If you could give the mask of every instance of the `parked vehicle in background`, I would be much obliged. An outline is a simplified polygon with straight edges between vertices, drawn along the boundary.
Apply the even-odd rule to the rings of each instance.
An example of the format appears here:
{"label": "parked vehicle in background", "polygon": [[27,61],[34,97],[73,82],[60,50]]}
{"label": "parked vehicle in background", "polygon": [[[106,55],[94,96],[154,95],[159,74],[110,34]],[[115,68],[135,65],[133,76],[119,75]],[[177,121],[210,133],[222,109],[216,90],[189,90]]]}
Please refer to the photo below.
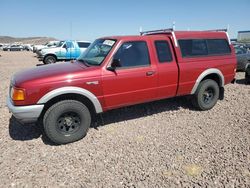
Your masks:
{"label": "parked vehicle in background", "polygon": [[51,41],[43,45],[34,45],[33,48],[33,53],[35,53],[41,49],[46,48],[57,46],[60,41]]}
{"label": "parked vehicle in background", "polygon": [[33,45],[29,44],[25,44],[24,45],[23,44],[24,50],[29,51],[33,51]]}
{"label": "parked vehicle in background", "polygon": [[4,50],[2,49],[11,45],[9,44],[3,43],[5,44],[1,44],[0,50]]}
{"label": "parked vehicle in background", "polygon": [[250,65],[248,65],[245,72],[245,82],[246,84],[250,84]]}
{"label": "parked vehicle in background", "polygon": [[3,48],[3,51],[23,51],[24,49],[22,45],[9,45],[11,46],[7,46]]}
{"label": "parked vehicle in background", "polygon": [[[221,30],[215,31],[174,31],[170,29],[142,32],[140,36],[120,36],[106,37],[95,40],[76,61],[49,65],[41,66],[15,74],[11,81],[9,97],[7,103],[10,110],[16,118],[23,123],[35,122],[39,119],[43,125],[46,136],[52,141],[58,144],[63,144],[76,141],[82,138],[86,135],[91,123],[92,114],[99,113],[125,106],[178,96],[188,95],[196,108],[200,110],[208,110],[214,107],[218,99],[223,99],[225,85],[233,81],[236,73],[236,55],[226,32]],[[65,50],[76,44],[71,41],[62,42],[60,49]]]}
{"label": "parked vehicle in background", "polygon": [[83,53],[87,48],[90,44],[90,42],[84,41],[76,41],[69,40],[65,41],[60,41],[57,46],[49,48],[44,48],[40,50],[37,52],[37,56],[39,60],[44,62],[44,64],[49,64],[54,63],[58,61],[69,60],[75,59],[79,57],[81,53]]}
{"label": "parked vehicle in background", "polygon": [[250,54],[248,50],[242,47],[233,47],[235,48],[235,52],[237,57],[237,71],[241,72],[245,72],[246,68],[248,65],[249,63],[250,65]]}

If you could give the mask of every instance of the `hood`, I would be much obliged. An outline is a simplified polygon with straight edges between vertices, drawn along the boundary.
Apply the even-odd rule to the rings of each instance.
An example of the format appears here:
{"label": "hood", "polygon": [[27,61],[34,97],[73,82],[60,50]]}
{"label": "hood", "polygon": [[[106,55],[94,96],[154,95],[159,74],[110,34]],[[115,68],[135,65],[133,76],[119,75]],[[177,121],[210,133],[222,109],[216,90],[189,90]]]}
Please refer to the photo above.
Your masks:
{"label": "hood", "polygon": [[50,52],[51,53],[56,52],[60,50],[60,47],[46,47],[39,49],[42,50],[40,51],[46,53]]}
{"label": "hood", "polygon": [[40,66],[20,72],[16,73],[13,77],[12,82],[16,87],[23,87],[24,84],[32,82],[32,84],[44,84],[49,82],[53,82],[61,80],[61,81],[69,79],[73,79],[77,77],[82,77],[83,72],[88,72],[84,70],[91,69],[95,68],[93,67],[88,67],[80,63],[76,62],[73,63],[69,62],[65,62],[63,63],[59,63]]}
{"label": "hood", "polygon": [[40,50],[47,50],[57,48],[61,48],[57,46],[53,46],[49,47],[46,46]]}

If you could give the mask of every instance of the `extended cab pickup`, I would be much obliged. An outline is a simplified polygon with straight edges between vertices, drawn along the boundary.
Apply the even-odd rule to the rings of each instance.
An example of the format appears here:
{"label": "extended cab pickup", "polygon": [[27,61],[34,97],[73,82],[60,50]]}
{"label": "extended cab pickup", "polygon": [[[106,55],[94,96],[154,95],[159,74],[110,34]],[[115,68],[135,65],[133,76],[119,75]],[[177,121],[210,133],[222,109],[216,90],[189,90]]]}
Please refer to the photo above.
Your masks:
{"label": "extended cab pickup", "polygon": [[44,62],[44,64],[49,64],[54,63],[57,61],[70,60],[78,58],[81,54],[82,53],[87,49],[90,44],[90,42],[86,41],[76,41],[69,40],[65,41],[60,41],[56,46],[45,48],[43,48],[37,51],[37,55],[38,59]]}
{"label": "extended cab pickup", "polygon": [[236,59],[234,50],[225,31],[174,31],[169,29],[145,32],[138,36],[118,36],[101,38],[94,41],[89,47],[76,61],[37,67],[14,75],[11,80],[10,93],[7,102],[9,109],[17,119],[23,123],[41,121],[46,135],[52,141],[59,144],[63,144],[79,140],[85,136],[91,123],[92,114],[104,112],[116,108],[172,97],[185,95],[190,96],[195,107],[200,110],[209,110],[215,105],[218,99],[223,99],[224,91],[224,86],[234,80],[236,69]]}

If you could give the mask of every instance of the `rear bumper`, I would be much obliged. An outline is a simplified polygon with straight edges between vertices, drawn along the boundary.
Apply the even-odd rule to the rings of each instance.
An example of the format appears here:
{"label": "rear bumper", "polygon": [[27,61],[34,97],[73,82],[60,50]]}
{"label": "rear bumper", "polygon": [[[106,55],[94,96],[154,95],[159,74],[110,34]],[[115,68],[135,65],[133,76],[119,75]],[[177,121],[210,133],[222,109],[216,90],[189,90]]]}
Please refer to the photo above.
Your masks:
{"label": "rear bumper", "polygon": [[44,105],[38,105],[20,106],[14,106],[11,101],[10,97],[8,97],[7,100],[7,105],[9,109],[9,110],[17,120],[23,124],[28,123],[33,123],[37,121],[44,107]]}

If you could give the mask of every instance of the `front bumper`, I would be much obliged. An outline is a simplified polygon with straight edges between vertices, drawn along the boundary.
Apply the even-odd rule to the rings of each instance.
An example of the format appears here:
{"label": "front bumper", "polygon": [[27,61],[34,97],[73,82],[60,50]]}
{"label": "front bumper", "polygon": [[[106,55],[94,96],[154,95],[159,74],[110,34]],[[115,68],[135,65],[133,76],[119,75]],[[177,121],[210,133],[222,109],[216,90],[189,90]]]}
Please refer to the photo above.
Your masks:
{"label": "front bumper", "polygon": [[40,51],[36,52],[37,56],[37,57],[39,60],[43,60],[44,56]]}
{"label": "front bumper", "polygon": [[9,110],[17,120],[21,122],[23,124],[29,123],[33,123],[37,121],[44,107],[44,105],[37,105],[19,106],[15,106],[13,105],[11,100],[9,96],[7,99],[7,105],[9,109]]}

